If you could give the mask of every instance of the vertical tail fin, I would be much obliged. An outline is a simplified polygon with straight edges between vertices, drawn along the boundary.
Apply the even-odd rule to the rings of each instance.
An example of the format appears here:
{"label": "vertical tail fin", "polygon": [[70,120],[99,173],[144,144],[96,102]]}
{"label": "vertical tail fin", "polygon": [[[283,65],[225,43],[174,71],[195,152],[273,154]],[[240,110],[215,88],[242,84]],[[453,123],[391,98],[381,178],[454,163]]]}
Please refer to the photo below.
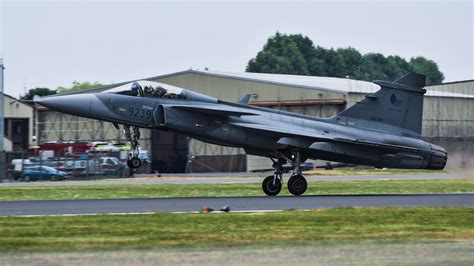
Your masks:
{"label": "vertical tail fin", "polygon": [[342,112],[335,119],[344,119],[349,120],[353,119],[366,120],[369,128],[383,129],[388,132],[407,135],[421,136],[423,103],[423,95],[427,92],[423,88],[425,85],[426,76],[418,74],[414,72],[411,72],[393,82],[381,81],[375,81],[373,82],[381,86],[380,90],[372,94],[366,96],[366,98]]}

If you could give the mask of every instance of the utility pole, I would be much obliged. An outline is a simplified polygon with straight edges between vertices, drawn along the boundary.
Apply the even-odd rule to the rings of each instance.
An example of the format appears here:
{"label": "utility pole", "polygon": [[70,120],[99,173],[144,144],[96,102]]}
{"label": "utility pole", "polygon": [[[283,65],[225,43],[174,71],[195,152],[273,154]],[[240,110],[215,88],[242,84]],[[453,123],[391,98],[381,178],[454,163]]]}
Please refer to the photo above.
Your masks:
{"label": "utility pole", "polygon": [[3,74],[4,67],[3,62],[3,58],[0,58],[0,182],[3,182],[3,179],[6,179],[5,154],[3,142],[4,140],[4,95],[3,93],[4,89],[3,84],[4,86],[4,72]]}

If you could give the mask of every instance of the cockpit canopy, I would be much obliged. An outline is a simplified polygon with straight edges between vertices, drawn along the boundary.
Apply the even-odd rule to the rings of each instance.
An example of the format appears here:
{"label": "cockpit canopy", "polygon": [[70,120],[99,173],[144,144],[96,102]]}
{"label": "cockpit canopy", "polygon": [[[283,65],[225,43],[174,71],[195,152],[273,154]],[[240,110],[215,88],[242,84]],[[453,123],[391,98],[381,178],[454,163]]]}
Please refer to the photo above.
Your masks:
{"label": "cockpit canopy", "polygon": [[178,87],[162,83],[144,80],[140,80],[117,87],[105,91],[103,92],[110,93],[122,94],[132,96],[137,96],[152,97],[174,99],[186,99],[186,90]]}
{"label": "cockpit canopy", "polygon": [[151,81],[145,80],[141,80],[129,83],[104,91],[104,93],[112,93],[132,96],[143,97],[147,97],[162,98],[179,100],[194,101],[213,103],[217,103],[218,101],[216,98],[178,87],[171,85],[158,82]]}

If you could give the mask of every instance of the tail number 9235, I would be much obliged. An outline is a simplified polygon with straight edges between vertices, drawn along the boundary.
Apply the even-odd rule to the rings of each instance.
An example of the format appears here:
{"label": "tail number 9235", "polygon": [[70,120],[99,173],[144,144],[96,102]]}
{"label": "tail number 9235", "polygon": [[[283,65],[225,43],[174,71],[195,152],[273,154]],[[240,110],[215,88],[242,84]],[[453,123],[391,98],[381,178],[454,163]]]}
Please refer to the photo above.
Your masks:
{"label": "tail number 9235", "polygon": [[140,118],[143,119],[147,119],[151,118],[152,112],[149,110],[145,110],[143,109],[130,107],[128,110],[129,112],[129,116],[134,117]]}

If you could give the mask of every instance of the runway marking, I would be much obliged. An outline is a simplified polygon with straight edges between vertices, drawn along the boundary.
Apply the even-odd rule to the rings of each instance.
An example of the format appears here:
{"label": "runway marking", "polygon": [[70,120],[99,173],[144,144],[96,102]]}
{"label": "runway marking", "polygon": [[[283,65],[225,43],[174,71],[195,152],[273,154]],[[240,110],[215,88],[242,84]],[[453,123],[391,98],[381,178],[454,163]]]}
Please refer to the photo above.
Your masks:
{"label": "runway marking", "polygon": [[13,216],[33,217],[46,216],[69,216],[92,215],[117,215],[140,214],[151,214],[159,212],[182,213],[195,213],[204,212],[204,207],[208,206],[215,210],[209,213],[222,213],[222,206],[230,206],[232,213],[244,212],[248,213],[257,212],[270,212],[286,210],[317,210],[322,208],[365,207],[369,208],[386,207],[390,206],[397,207],[474,207],[474,193],[450,193],[448,194],[398,194],[376,195],[328,195],[296,197],[292,196],[270,197],[259,196],[243,197],[219,197],[165,198],[126,199],[76,200],[50,200],[28,201],[0,201],[0,217]]}

